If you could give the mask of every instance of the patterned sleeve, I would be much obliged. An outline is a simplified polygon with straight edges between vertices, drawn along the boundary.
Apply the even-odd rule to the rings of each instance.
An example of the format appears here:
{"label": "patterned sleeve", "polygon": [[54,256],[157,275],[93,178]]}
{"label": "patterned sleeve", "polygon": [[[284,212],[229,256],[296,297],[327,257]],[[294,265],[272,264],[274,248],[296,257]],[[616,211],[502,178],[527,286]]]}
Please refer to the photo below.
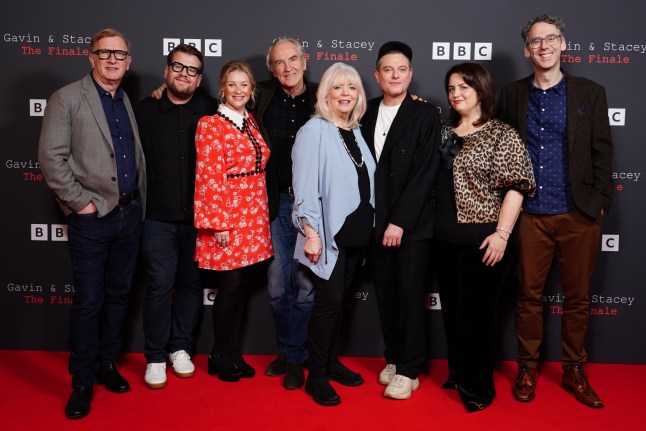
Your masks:
{"label": "patterned sleeve", "polygon": [[500,123],[500,127],[495,131],[496,137],[492,140],[496,143],[493,149],[493,156],[490,183],[491,189],[496,190],[513,189],[530,196],[534,196],[536,187],[531,161],[524,144],[518,132],[504,123]]}
{"label": "patterned sleeve", "polygon": [[197,229],[229,230],[233,227],[230,215],[230,193],[227,184],[225,157],[225,137],[213,116],[201,118],[198,124],[195,137],[196,153],[196,175],[194,201],[194,222]]}

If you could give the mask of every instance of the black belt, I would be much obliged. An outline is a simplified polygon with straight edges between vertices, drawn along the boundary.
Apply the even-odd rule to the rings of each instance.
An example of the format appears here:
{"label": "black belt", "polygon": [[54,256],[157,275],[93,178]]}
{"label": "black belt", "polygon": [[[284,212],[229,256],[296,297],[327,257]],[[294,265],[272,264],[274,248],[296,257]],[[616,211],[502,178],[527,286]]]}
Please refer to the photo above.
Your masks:
{"label": "black belt", "polygon": [[286,194],[292,197],[294,197],[294,194],[293,189],[290,185],[290,187],[283,187],[279,188],[279,193],[282,194]]}
{"label": "black belt", "polygon": [[117,206],[121,207],[122,206],[126,206],[130,204],[136,198],[140,196],[139,190],[136,190],[131,193],[121,196],[118,201]]}

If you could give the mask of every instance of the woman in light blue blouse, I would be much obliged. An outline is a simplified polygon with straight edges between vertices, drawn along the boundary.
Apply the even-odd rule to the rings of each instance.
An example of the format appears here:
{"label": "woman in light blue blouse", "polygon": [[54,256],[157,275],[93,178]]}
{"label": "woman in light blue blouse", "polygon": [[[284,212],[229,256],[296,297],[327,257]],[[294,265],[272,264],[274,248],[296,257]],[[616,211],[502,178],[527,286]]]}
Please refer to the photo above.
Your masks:
{"label": "woman in light blue blouse", "polygon": [[363,383],[363,377],[349,370],[338,361],[332,340],[339,329],[344,291],[348,288],[370,238],[374,220],[374,186],[373,181],[375,162],[359,130],[359,121],[366,108],[366,97],[359,75],[354,68],[343,63],[335,63],[324,73],[317,94],[316,115],[301,128],[297,135],[292,152],[293,166],[293,186],[295,198],[293,220],[300,231],[294,257],[310,268],[315,275],[316,299],[309,326],[308,376],[305,389],[318,404],[329,406],[339,404],[340,398],[331,385],[329,379],[352,387]]}

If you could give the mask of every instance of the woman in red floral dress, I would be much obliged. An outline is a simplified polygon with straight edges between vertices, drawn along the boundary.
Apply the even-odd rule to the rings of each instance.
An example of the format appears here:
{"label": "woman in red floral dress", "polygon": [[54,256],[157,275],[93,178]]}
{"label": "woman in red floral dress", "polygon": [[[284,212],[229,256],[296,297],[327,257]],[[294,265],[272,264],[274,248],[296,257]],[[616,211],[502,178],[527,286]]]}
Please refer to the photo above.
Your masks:
{"label": "woman in red floral dress", "polygon": [[247,103],[252,100],[255,83],[249,63],[233,60],[223,66],[220,77],[219,109],[215,115],[201,118],[197,128],[196,137],[197,158],[194,213],[198,233],[195,258],[200,268],[216,271],[218,292],[213,305],[214,344],[209,359],[209,374],[216,374],[223,381],[236,381],[243,377],[252,377],[256,371],[243,360],[240,350],[240,335],[245,289],[252,272],[258,268],[256,264],[273,256],[265,179],[265,168],[269,155],[269,150],[258,129],[256,121],[245,109]]}

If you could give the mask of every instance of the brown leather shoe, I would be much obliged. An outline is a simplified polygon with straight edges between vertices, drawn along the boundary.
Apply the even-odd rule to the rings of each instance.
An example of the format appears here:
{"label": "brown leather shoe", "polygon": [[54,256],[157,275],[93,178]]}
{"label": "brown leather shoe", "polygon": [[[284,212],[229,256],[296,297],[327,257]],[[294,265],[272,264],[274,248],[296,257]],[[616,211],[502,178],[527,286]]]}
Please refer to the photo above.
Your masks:
{"label": "brown leather shoe", "polygon": [[590,385],[581,365],[573,365],[565,369],[563,374],[562,387],[573,394],[578,401],[587,406],[595,408],[599,408],[603,407],[603,402],[592,388]]}
{"label": "brown leather shoe", "polygon": [[517,401],[524,402],[530,402],[535,398],[536,376],[536,370],[527,366],[525,363],[518,363],[518,374],[512,389],[512,394]]}

